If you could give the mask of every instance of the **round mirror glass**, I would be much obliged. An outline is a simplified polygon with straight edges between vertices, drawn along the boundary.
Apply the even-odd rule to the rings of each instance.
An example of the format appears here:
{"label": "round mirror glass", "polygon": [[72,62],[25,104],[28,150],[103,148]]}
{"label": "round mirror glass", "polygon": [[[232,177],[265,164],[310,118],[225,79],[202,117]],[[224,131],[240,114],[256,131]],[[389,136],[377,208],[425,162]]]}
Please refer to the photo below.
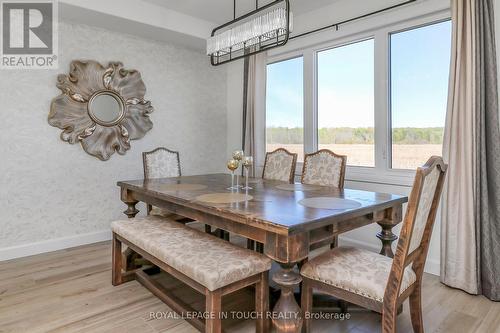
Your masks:
{"label": "round mirror glass", "polygon": [[124,109],[123,101],[118,95],[112,92],[104,91],[96,94],[91,98],[88,105],[88,109],[90,117],[96,122],[101,125],[107,126],[111,126],[117,124],[121,119],[123,115]]}

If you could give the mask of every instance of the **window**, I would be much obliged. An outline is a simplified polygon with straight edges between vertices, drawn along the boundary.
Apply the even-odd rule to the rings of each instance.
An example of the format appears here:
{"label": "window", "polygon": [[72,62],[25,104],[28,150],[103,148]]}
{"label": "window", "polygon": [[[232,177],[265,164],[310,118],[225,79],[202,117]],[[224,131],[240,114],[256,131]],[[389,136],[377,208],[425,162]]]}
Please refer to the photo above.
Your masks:
{"label": "window", "polygon": [[267,67],[266,110],[266,150],[269,152],[281,147],[298,154],[298,160],[302,162],[304,157],[303,94],[303,57],[296,58],[270,64]]}
{"label": "window", "polygon": [[354,24],[348,29],[341,29],[330,35],[325,32],[323,36],[335,36],[335,40],[318,45],[319,33],[316,40],[310,41],[305,38],[293,43],[295,47],[290,53],[279,53],[279,49],[269,52],[269,63],[267,69],[267,151],[281,146],[299,154],[299,160],[303,160],[304,152],[311,153],[321,149],[328,149],[348,157],[346,180],[408,186],[413,183],[415,169],[425,163],[431,155],[441,155],[446,114],[451,50],[451,24],[449,13],[431,1],[426,8],[426,15],[403,21],[396,17],[386,16],[394,23],[379,21],[380,25],[369,28],[373,23],[360,24],[358,33]]}
{"label": "window", "polygon": [[374,39],[367,40],[323,51],[317,53],[318,139],[319,149],[329,149],[338,154],[347,155],[349,165],[375,167],[374,136]]}
{"label": "window", "polygon": [[443,132],[446,114],[451,47],[451,22],[447,21],[392,34],[390,38],[391,51],[391,102],[392,136],[392,169],[414,169],[424,163],[431,155],[442,155]]}

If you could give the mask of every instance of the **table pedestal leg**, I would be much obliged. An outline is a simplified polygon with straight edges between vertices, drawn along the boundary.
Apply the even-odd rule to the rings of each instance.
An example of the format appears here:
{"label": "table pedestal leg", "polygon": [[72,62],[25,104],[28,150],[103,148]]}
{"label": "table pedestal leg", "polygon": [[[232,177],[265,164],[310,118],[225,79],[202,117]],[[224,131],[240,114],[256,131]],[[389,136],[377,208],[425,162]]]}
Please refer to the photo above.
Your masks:
{"label": "table pedestal leg", "polygon": [[273,310],[273,325],[278,333],[292,333],[301,332],[303,322],[302,311],[295,299],[293,291],[295,287],[299,285],[302,280],[301,276],[293,270],[294,264],[281,264],[280,262],[281,269],[273,275],[273,281],[279,285],[281,289],[281,295]]}
{"label": "table pedestal leg", "polygon": [[377,223],[381,226],[382,230],[381,232],[377,233],[377,237],[381,240],[382,244],[382,248],[380,252],[380,254],[384,255],[393,259],[394,255],[392,248],[392,243],[399,238],[392,232],[392,228],[394,227],[393,223],[390,221],[381,221]]}
{"label": "table pedestal leg", "polygon": [[[392,228],[402,221],[402,206],[391,208],[382,213],[383,217],[378,223],[382,229],[378,234],[377,232],[377,238],[381,239],[382,245],[381,254],[390,258],[394,257],[392,246],[393,242],[399,238],[393,233]],[[399,316],[403,311],[403,307],[402,305],[398,308],[397,313]]]}
{"label": "table pedestal leg", "polygon": [[381,240],[382,244],[382,248],[380,254],[384,255],[393,259],[394,255],[392,248],[392,243],[399,238],[394,234],[392,230],[396,225],[402,221],[402,205],[398,205],[379,212],[375,213],[374,217],[377,224],[379,224],[382,229],[376,236]]}
{"label": "table pedestal leg", "polygon": [[[129,218],[133,218],[140,212],[135,208],[138,201],[133,199],[128,191],[122,188],[121,195],[121,200],[127,205],[127,209],[123,213]],[[124,267],[125,271],[130,271],[136,269],[141,265],[136,265],[136,259],[142,258],[140,256],[129,248],[127,248],[123,253],[123,257]]]}
{"label": "table pedestal leg", "polygon": [[140,212],[135,207],[138,202],[136,201],[132,202],[126,202],[127,206],[128,206],[126,210],[123,213],[129,217],[127,218],[133,218]]}
{"label": "table pedestal leg", "polygon": [[127,189],[122,188],[121,191],[120,195],[121,197],[121,201],[125,203],[127,205],[127,209],[123,212],[129,217],[127,218],[134,218],[139,212],[140,211],[136,209],[136,205],[138,202]]}

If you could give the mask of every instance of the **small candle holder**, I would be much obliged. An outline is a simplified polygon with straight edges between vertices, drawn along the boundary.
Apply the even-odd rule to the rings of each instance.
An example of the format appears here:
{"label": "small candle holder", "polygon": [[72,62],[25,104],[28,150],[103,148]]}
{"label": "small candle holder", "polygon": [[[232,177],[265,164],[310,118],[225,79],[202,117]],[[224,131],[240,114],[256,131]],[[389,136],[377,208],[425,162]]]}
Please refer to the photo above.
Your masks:
{"label": "small candle holder", "polygon": [[245,156],[242,163],[245,170],[245,187],[243,187],[243,189],[247,190],[254,189],[251,187],[249,187],[248,181],[249,175],[249,171],[250,169],[253,165],[253,157],[251,156]]}
{"label": "small candle holder", "polygon": [[[244,156],[244,152],[241,150],[237,150],[233,152],[233,159],[237,161],[238,161],[239,164],[242,160]],[[239,173],[237,173],[236,176],[236,189],[242,188],[243,186],[239,184]]]}
{"label": "small candle holder", "polygon": [[234,185],[234,180],[235,170],[237,170],[239,166],[239,161],[238,161],[234,159],[230,159],[227,163],[227,167],[231,172],[231,187],[227,188],[229,190],[234,190],[239,188]]}

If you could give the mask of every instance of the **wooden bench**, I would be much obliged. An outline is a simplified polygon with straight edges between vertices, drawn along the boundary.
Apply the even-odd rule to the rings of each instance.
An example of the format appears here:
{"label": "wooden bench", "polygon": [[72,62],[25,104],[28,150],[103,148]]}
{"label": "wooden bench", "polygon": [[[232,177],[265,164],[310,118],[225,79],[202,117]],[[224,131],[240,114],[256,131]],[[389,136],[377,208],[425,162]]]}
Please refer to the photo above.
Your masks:
{"label": "wooden bench", "polygon": [[186,304],[169,293],[143,270],[137,270],[129,272],[122,272],[122,243],[165,272],[180,280],[206,296],[206,311],[208,315],[206,320],[191,318],[186,319],[198,330],[208,332],[221,332],[221,300],[223,296],[252,285],[255,285],[256,297],[257,332],[269,332],[268,308],[268,274],[271,267],[271,260],[263,255],[240,247],[172,220],[154,216],[146,217],[115,221],[111,225],[113,233],[112,260],[112,283],[116,286],[134,279],[141,283],[179,315],[195,311]]}

